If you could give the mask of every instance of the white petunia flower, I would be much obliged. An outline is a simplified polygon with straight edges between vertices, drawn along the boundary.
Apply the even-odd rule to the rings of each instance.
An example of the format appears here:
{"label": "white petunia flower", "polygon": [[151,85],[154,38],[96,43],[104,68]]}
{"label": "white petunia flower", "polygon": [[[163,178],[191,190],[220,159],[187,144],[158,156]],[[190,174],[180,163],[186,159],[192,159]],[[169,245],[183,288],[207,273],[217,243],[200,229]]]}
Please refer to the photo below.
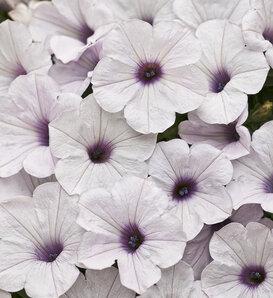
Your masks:
{"label": "white petunia flower", "polygon": [[259,222],[263,223],[264,219],[262,219],[263,215],[263,210],[259,204],[248,204],[241,206],[237,211],[233,210],[232,214],[229,218],[222,222],[212,225],[205,225],[199,234],[193,239],[187,243],[183,256],[183,260],[190,265],[191,265],[194,271],[194,278],[200,280],[202,271],[212,260],[209,251],[209,245],[211,238],[215,232],[219,230],[226,225],[232,222],[237,222],[242,224],[246,226],[250,222]]}
{"label": "white petunia flower", "polygon": [[6,177],[11,176],[17,173],[23,168],[31,175],[40,178],[48,177],[54,173],[56,159],[52,155],[49,146],[49,137],[48,124],[65,110],[71,109],[79,106],[82,97],[73,94],[65,93],[61,94],[58,85],[49,77],[45,75],[32,74],[19,77],[11,84],[9,91],[9,97],[3,98],[0,108],[0,177]]}
{"label": "white petunia flower", "polygon": [[9,15],[14,21],[22,23],[28,26],[32,18],[34,10],[41,4],[41,1],[39,0],[30,0],[32,1],[27,1],[28,3],[21,2],[16,5],[14,9],[9,12]]}
{"label": "white petunia flower", "polygon": [[49,39],[50,46],[56,57],[64,63],[67,63],[73,60],[77,60],[85,50],[88,44],[96,43],[96,41],[103,38],[112,28],[113,17],[111,11],[100,0],[55,0],[51,1],[46,1],[40,4],[34,12],[32,20],[30,24],[30,30],[32,33],[35,40],[44,40]]}
{"label": "white petunia flower", "polygon": [[239,25],[241,25],[242,19],[246,13],[249,7],[249,0],[186,0],[175,0],[173,6],[173,10],[180,20],[184,23],[190,28],[196,30],[199,25],[209,20],[218,19],[228,19],[232,23]]}
{"label": "white petunia flower", "polygon": [[248,49],[255,51],[264,52],[268,63],[273,68],[273,45],[272,47],[273,39],[273,22],[272,18],[273,10],[273,2],[270,0],[250,0],[250,8],[248,12],[243,19],[242,26],[244,39]]}
{"label": "white petunia flower", "polygon": [[49,177],[40,179],[32,176],[28,174],[22,169],[20,172],[12,176],[5,178],[0,178],[0,200],[1,202],[6,201],[11,198],[22,195],[25,196],[33,196],[33,192],[38,186],[47,182],[55,182],[56,180],[55,176],[53,175]]}
{"label": "white petunia flower", "polygon": [[235,209],[239,208],[241,205],[251,203],[260,203],[263,209],[269,212],[273,212],[273,207],[272,203],[273,195],[273,143],[272,139],[273,135],[273,121],[269,121],[253,133],[252,147],[254,148],[248,156],[239,159],[233,162],[234,168],[234,180],[228,186],[228,190],[231,195]]}
{"label": "white petunia flower", "polygon": [[200,25],[196,32],[197,36],[201,42],[203,53],[201,59],[197,64],[209,81],[210,85],[210,90],[206,98],[203,103],[197,111],[197,115],[204,121],[211,124],[217,123],[220,124],[227,124],[236,120],[241,114],[246,107],[247,101],[247,94],[253,94],[257,93],[261,90],[266,79],[269,68],[263,53],[255,52],[246,49],[243,39],[241,28],[238,26],[230,23],[226,20],[212,20]]}
{"label": "white petunia flower", "polygon": [[0,298],[12,298],[11,294],[7,292],[0,290]]}
{"label": "white petunia flower", "polygon": [[47,183],[38,187],[34,192],[33,198],[29,197],[17,197],[0,204],[0,235],[1,239],[0,246],[0,288],[9,291],[14,292],[25,288],[27,294],[31,297],[48,297],[57,298],[68,290],[76,280],[79,274],[79,271],[76,266],[77,262],[77,250],[82,237],[83,230],[76,223],[76,218],[78,213],[77,196],[69,197],[61,188],[58,183]]}
{"label": "white petunia flower", "polygon": [[74,111],[64,113],[57,119],[51,123],[49,127],[50,133],[50,146],[53,153],[56,157],[61,159],[57,164],[55,172],[57,179],[67,192],[71,194],[75,193],[80,194],[89,188],[103,187],[109,189],[119,179],[126,174],[132,174],[145,178],[148,173],[147,166],[145,162],[151,155],[155,147],[156,139],[156,135],[143,135],[135,131],[128,126],[124,118],[119,115],[107,113],[100,108],[91,94],[82,101],[80,112]]}
{"label": "white petunia flower", "polygon": [[93,72],[92,81],[95,98],[101,107],[108,112],[117,112],[124,109],[124,115],[129,125],[134,129],[142,133],[153,133],[162,132],[173,124],[175,120],[175,112],[184,113],[197,109],[203,101],[208,89],[207,81],[202,73],[194,64],[200,59],[201,51],[199,43],[192,33],[178,22],[172,21],[161,22],[152,27],[149,23],[138,20],[133,20],[122,23],[105,38],[103,45],[104,56],[100,61]]}
{"label": "white petunia flower", "polygon": [[95,189],[84,193],[79,200],[80,212],[77,222],[87,231],[84,235],[78,253],[79,258],[78,261],[86,267],[93,269],[102,269],[110,266],[117,260],[120,276],[121,284],[141,294],[145,292],[147,288],[158,282],[161,276],[161,272],[160,268],[167,268],[177,263],[182,257],[185,245],[185,235],[182,230],[180,222],[176,217],[167,212],[168,200],[167,196],[151,182],[146,179],[134,177],[125,177],[116,183],[112,190],[111,194],[103,189]]}
{"label": "white petunia flower", "polygon": [[238,223],[232,223],[224,227],[214,234],[210,243],[210,253],[214,261],[207,266],[202,273],[201,279],[202,283],[202,287],[209,297],[217,297],[221,298],[240,297],[248,298],[259,297],[268,298],[272,297],[273,285],[273,265],[272,261],[273,255],[273,240],[272,231],[268,228],[259,223],[252,222],[245,227]]}
{"label": "white petunia flower", "polygon": [[119,275],[118,269],[112,267],[101,270],[86,270],[85,275],[80,274],[76,282],[67,293],[60,297],[63,298],[85,298],[89,297],[96,298],[105,298],[103,297],[111,298],[134,298],[136,294],[132,291],[128,289],[121,285]]}
{"label": "white petunia flower", "polygon": [[[173,266],[167,269],[162,270],[162,276],[159,282],[155,285],[148,289],[144,294],[139,297],[143,298],[170,298],[168,297],[177,298],[191,298],[190,294],[193,289],[194,281],[193,271],[191,267],[186,263],[184,261],[180,261],[180,262]],[[195,297],[200,297],[199,295]]]}
{"label": "white petunia flower", "polygon": [[179,124],[179,136],[189,144],[202,143],[210,144],[211,145],[226,153],[230,160],[236,159],[249,154],[250,152],[251,137],[248,129],[242,125],[246,120],[248,116],[248,106],[244,111],[240,116],[240,117],[233,122],[228,124],[209,124],[204,122],[193,112],[188,114],[188,121],[184,121]]}
{"label": "white petunia flower", "polygon": [[112,11],[118,20],[138,19],[149,23],[153,25],[161,21],[168,20],[174,20],[175,16],[172,10],[172,0],[148,0],[150,1],[144,0],[102,0]]}
{"label": "white petunia flower", "polygon": [[93,71],[97,64],[103,56],[102,45],[102,41],[99,41],[93,46],[88,47],[80,57],[77,61],[73,61],[66,64],[63,63],[59,60],[55,59],[55,64],[50,68],[49,73],[50,76],[53,77],[60,86],[62,91],[68,92],[72,92],[77,94],[82,95],[86,89],[90,84]]}
{"label": "white petunia flower", "polygon": [[214,224],[223,221],[231,215],[232,209],[232,202],[224,186],[230,182],[233,171],[231,163],[228,158],[224,153],[210,145],[204,144],[193,145],[190,149],[185,141],[179,139],[175,139],[168,142],[162,142],[158,143],[152,157],[148,160],[149,172],[152,180],[156,182],[158,186],[168,194],[170,199],[169,208],[181,219],[183,228],[188,240],[193,239],[200,231],[204,224]]}
{"label": "white petunia flower", "polygon": [[10,11],[12,9],[13,9],[18,5],[22,3],[24,4],[28,4],[31,0],[0,0],[0,8],[5,9],[3,10]]}
{"label": "white petunia flower", "polygon": [[43,48],[40,44],[32,42],[32,37],[25,25],[7,20],[0,24],[0,96],[6,96],[10,85],[14,79],[21,75],[25,75],[29,73],[35,73],[46,74],[52,64],[50,56]]}

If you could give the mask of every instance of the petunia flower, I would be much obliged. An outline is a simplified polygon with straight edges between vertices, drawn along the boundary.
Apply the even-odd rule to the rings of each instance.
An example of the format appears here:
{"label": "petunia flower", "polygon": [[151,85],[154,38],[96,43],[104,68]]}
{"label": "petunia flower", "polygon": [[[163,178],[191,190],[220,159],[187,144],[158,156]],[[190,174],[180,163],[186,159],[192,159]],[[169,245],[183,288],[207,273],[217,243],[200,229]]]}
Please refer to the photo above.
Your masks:
{"label": "petunia flower", "polygon": [[249,0],[219,0],[215,1],[209,0],[175,0],[173,4],[173,9],[174,13],[178,16],[180,20],[184,23],[190,28],[195,31],[199,25],[209,20],[218,19],[228,19],[232,23],[237,25],[241,25],[243,16],[245,15],[249,7]]}
{"label": "petunia flower", "polygon": [[55,0],[51,1],[46,1],[40,4],[34,12],[32,20],[30,24],[30,30],[32,33],[35,40],[44,40],[49,39],[49,43],[52,50],[56,57],[64,63],[67,63],[73,60],[77,60],[85,50],[87,48],[87,44],[93,44],[98,40],[103,38],[111,29],[114,24],[110,24],[114,21],[111,11],[100,0]]}
{"label": "petunia flower", "polygon": [[0,8],[5,10],[6,11],[10,11],[10,10],[15,8],[18,4],[22,3],[26,4],[32,0],[0,0]]}
{"label": "petunia flower", "polygon": [[249,155],[241,158],[233,162],[234,170],[234,179],[228,186],[228,190],[231,195],[235,209],[239,208],[241,205],[251,203],[260,203],[263,209],[269,212],[273,212],[273,207],[272,203],[273,195],[273,158],[272,160],[273,152],[273,144],[272,140],[273,132],[273,121],[269,121],[253,133],[253,138],[252,145],[253,149]]}
{"label": "petunia flower", "polygon": [[98,41],[94,46],[89,46],[80,57],[77,61],[73,61],[66,64],[63,63],[59,60],[55,59],[55,64],[51,67],[49,71],[49,75],[54,78],[56,82],[60,85],[62,91],[67,92],[72,92],[77,94],[82,95],[83,93],[89,85],[91,81],[92,74],[95,67],[99,61],[103,56],[102,45],[102,41]]}
{"label": "petunia flower", "polygon": [[214,261],[207,266],[202,273],[201,280],[203,289],[209,297],[219,297],[223,298],[238,297],[259,297],[268,298],[272,297],[273,283],[273,274],[272,276],[273,266],[272,262],[273,252],[272,248],[273,242],[272,231],[268,228],[259,223],[250,223],[245,227],[238,223],[231,223],[214,234],[210,243],[210,253]]}
{"label": "petunia flower", "polygon": [[12,298],[11,294],[7,292],[0,290],[0,297],[3,298]]}
{"label": "petunia flower", "polygon": [[250,8],[244,18],[243,17],[242,27],[244,39],[248,49],[263,53],[264,51],[268,64],[273,68],[273,45],[272,47],[273,39],[273,25],[272,18],[273,8],[273,4],[271,0],[250,0]]}
{"label": "petunia flower", "polygon": [[111,194],[103,189],[95,189],[84,193],[79,200],[80,212],[77,222],[81,226],[88,231],[84,235],[78,253],[78,260],[80,264],[87,268],[94,269],[103,269],[111,266],[117,260],[122,285],[141,294],[145,292],[147,288],[158,282],[161,276],[161,272],[160,268],[167,268],[177,263],[182,257],[185,244],[185,235],[182,230],[180,222],[176,217],[167,212],[168,200],[167,196],[151,182],[145,179],[130,176],[123,178],[116,183],[111,192]]}
{"label": "petunia flower", "polygon": [[43,48],[41,44],[31,42],[33,41],[30,33],[25,25],[7,20],[0,24],[0,96],[6,96],[10,85],[18,76],[30,73],[35,73],[46,74],[48,71],[52,63],[49,55]]}
{"label": "petunia flower", "polygon": [[148,160],[149,172],[152,180],[156,182],[158,186],[168,194],[170,200],[169,209],[181,219],[182,223],[183,229],[187,236],[187,240],[193,239],[200,231],[204,224],[214,224],[223,221],[231,215],[232,209],[232,202],[224,186],[230,182],[233,172],[232,165],[227,156],[221,151],[207,144],[201,144],[193,145],[190,149],[185,141],[179,139],[175,139],[168,142],[162,142],[158,143],[152,157]]}
{"label": "petunia flower", "polygon": [[211,124],[217,123],[220,124],[228,124],[234,121],[241,115],[247,104],[247,94],[253,94],[257,93],[261,90],[266,79],[269,68],[265,58],[262,53],[251,51],[245,48],[245,44],[243,40],[241,28],[238,26],[230,23],[226,20],[212,20],[202,24],[197,29],[196,34],[200,41],[202,46],[203,52],[201,59],[197,64],[209,81],[210,85],[210,89],[205,100],[197,111],[197,115],[204,121]]}
{"label": "petunia flower", "polygon": [[0,246],[0,288],[7,291],[15,292],[25,288],[27,294],[31,297],[58,297],[67,291],[73,284],[79,275],[79,271],[76,266],[77,262],[77,251],[82,235],[83,231],[76,223],[76,218],[78,213],[77,196],[69,197],[62,189],[58,183],[47,183],[40,186],[34,191],[33,198],[21,196],[0,204],[0,235],[1,239]]}
{"label": "petunia flower", "polygon": [[119,179],[126,174],[132,174],[145,178],[148,173],[147,166],[145,162],[151,155],[155,147],[156,139],[156,135],[143,135],[135,131],[128,126],[124,118],[119,115],[111,114],[104,111],[99,107],[92,94],[84,99],[81,105],[80,113],[76,110],[63,114],[49,125],[50,137],[50,146],[53,153],[57,158],[61,159],[57,164],[55,172],[57,179],[64,188],[70,194],[80,194],[89,188],[103,187],[109,189]]}
{"label": "petunia flower", "polygon": [[191,265],[194,271],[194,275],[195,279],[200,280],[202,271],[212,260],[209,251],[209,244],[212,237],[215,232],[219,230],[226,225],[232,222],[237,222],[242,224],[245,226],[250,222],[261,222],[262,224],[263,210],[259,204],[247,204],[242,206],[237,210],[233,210],[232,214],[229,218],[222,222],[212,225],[205,225],[199,234],[193,239],[187,243],[183,256],[183,260],[190,265]]}
{"label": "petunia flower", "polygon": [[[188,264],[181,260],[180,262],[173,266],[167,269],[162,270],[162,276],[159,282],[155,285],[148,289],[144,294],[139,297],[143,298],[164,298],[168,297],[177,298],[191,298],[190,293],[192,290],[194,282],[193,270]],[[195,297],[200,297],[199,295]]]}
{"label": "petunia flower", "polygon": [[56,180],[55,176],[53,175],[49,177],[40,179],[32,176],[27,173],[22,169],[20,172],[12,176],[5,178],[0,178],[0,200],[1,202],[6,201],[20,195],[25,196],[33,196],[34,191],[38,186],[47,182],[55,182]]}
{"label": "petunia flower", "polygon": [[118,269],[112,267],[101,270],[86,270],[85,275],[80,274],[77,280],[67,293],[60,297],[63,298],[85,298],[89,297],[96,298],[105,298],[103,297],[112,298],[134,298],[136,294],[132,291],[128,289],[121,285],[119,275]]}
{"label": "petunia flower", "polygon": [[22,23],[28,26],[32,18],[34,10],[41,4],[41,1],[39,0],[32,0],[28,1],[23,1],[17,4],[13,10],[12,10],[8,13],[12,20]]}
{"label": "petunia flower", "polygon": [[78,107],[82,97],[73,94],[65,93],[61,94],[58,85],[49,77],[45,75],[29,74],[30,75],[18,77],[11,85],[9,91],[9,97],[3,98],[0,108],[0,177],[6,177],[11,176],[17,173],[23,168],[31,175],[40,178],[48,177],[54,173],[56,159],[52,155],[49,146],[49,137],[48,124],[65,110]]}
{"label": "petunia flower", "polygon": [[172,1],[166,0],[148,0],[150,1],[142,0],[103,0],[104,3],[110,8],[117,19],[118,20],[138,19],[149,23],[153,25],[161,21],[170,20],[176,19],[172,9]]}
{"label": "petunia flower", "polygon": [[211,145],[226,153],[229,159],[236,159],[246,155],[250,152],[251,137],[248,129],[242,125],[246,120],[248,116],[248,108],[246,107],[243,113],[236,120],[231,123],[227,124],[209,124],[204,122],[193,112],[188,114],[188,121],[184,121],[179,124],[179,136],[189,144],[202,143],[210,144]]}
{"label": "petunia flower", "polygon": [[193,64],[200,59],[201,49],[197,40],[192,33],[178,22],[172,21],[161,22],[152,27],[149,23],[138,20],[131,20],[121,24],[106,37],[103,44],[103,50],[104,56],[100,61],[93,72],[92,81],[95,98],[101,107],[108,112],[117,112],[124,109],[124,115],[129,125],[134,129],[142,133],[153,133],[162,132],[173,124],[175,120],[175,112],[184,113],[197,109],[203,101],[208,89],[207,81],[199,69]]}

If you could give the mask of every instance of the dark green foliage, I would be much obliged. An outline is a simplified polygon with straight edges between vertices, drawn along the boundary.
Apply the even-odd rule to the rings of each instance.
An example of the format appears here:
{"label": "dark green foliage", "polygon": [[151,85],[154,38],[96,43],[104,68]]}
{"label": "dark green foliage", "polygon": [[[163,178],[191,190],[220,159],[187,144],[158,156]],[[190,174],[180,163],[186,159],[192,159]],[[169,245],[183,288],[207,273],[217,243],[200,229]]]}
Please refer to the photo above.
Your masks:
{"label": "dark green foliage", "polygon": [[0,23],[6,20],[6,19],[10,19],[7,13],[8,12],[6,12],[1,9],[0,10]]}

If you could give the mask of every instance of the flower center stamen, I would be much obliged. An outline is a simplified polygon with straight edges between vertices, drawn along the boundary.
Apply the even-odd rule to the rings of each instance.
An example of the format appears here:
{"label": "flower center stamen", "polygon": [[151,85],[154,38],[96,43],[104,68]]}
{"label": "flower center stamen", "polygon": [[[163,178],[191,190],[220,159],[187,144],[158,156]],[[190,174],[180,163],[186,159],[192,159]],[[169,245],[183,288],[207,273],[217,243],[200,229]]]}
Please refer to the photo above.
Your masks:
{"label": "flower center stamen", "polygon": [[243,268],[240,277],[240,281],[250,287],[256,287],[260,285],[266,278],[266,273],[263,267],[254,265],[255,266],[251,266]]}
{"label": "flower center stamen", "polygon": [[147,79],[151,79],[156,76],[156,71],[154,69],[150,69],[145,72],[145,76]]}
{"label": "flower center stamen", "polygon": [[121,239],[120,239],[123,249],[130,253],[134,253],[143,243],[145,239],[144,235],[142,233],[136,224],[129,224],[129,225],[125,227],[122,231],[121,235]]}
{"label": "flower center stamen", "polygon": [[250,277],[249,279],[252,284],[255,285],[260,283],[263,282],[264,278],[264,275],[259,272],[252,272],[250,273]]}
{"label": "flower center stamen", "polygon": [[35,253],[37,257],[38,260],[41,261],[45,262],[50,263],[54,262],[62,252],[63,250],[63,245],[60,243],[53,243],[55,244],[45,245],[45,246],[38,249],[36,249]]}
{"label": "flower center stamen", "polygon": [[180,177],[176,182],[173,187],[172,191],[172,195],[173,199],[177,201],[181,201],[185,200],[189,198],[193,195],[196,190],[196,184],[193,179],[189,178],[184,178]]}
{"label": "flower center stamen", "polygon": [[101,142],[90,148],[88,153],[89,153],[90,160],[94,163],[98,163],[97,164],[106,162],[107,161],[108,161],[111,155],[112,150],[111,146],[102,142]]}
{"label": "flower center stamen", "polygon": [[181,188],[178,192],[181,197],[185,196],[185,195],[189,194],[189,191],[187,186],[185,186]]}
{"label": "flower center stamen", "polygon": [[219,93],[223,91],[227,83],[230,81],[231,77],[229,73],[224,69],[222,69],[213,74],[213,78],[211,84],[211,91],[214,93]]}
{"label": "flower center stamen", "polygon": [[160,66],[157,62],[145,62],[147,63],[142,63],[138,68],[136,72],[136,76],[139,81],[146,85],[146,84],[150,84],[155,82],[161,78],[162,74],[162,70]]}
{"label": "flower center stamen", "polygon": [[141,244],[142,243],[140,238],[136,235],[135,236],[131,236],[129,239],[128,244],[133,248],[131,249],[135,249],[136,250]]}

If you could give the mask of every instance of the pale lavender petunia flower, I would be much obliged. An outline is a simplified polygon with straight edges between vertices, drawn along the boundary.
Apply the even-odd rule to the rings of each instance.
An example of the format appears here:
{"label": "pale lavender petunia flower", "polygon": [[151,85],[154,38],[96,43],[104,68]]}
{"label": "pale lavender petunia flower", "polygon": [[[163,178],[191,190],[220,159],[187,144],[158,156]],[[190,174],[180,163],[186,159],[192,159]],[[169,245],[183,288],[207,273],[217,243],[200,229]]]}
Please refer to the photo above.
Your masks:
{"label": "pale lavender petunia flower", "polygon": [[53,0],[52,2],[46,1],[40,4],[36,10],[34,11],[32,20],[30,24],[30,29],[36,41],[37,40],[41,40],[49,39],[49,43],[52,50],[56,57],[64,63],[67,63],[73,60],[77,60],[85,50],[87,48],[87,44],[94,44],[98,40],[103,38],[113,26],[113,18],[111,10],[99,0]]}
{"label": "pale lavender petunia flower", "polygon": [[194,271],[194,276],[198,281],[201,277],[202,270],[212,261],[209,251],[209,245],[212,235],[217,231],[226,225],[232,222],[237,222],[246,225],[250,222],[261,222],[262,224],[263,210],[259,204],[248,204],[241,206],[237,211],[233,210],[232,214],[229,218],[222,222],[212,225],[205,225],[199,234],[193,239],[187,243],[184,253],[183,258],[184,261],[191,265]]}
{"label": "pale lavender petunia flower", "polygon": [[153,181],[168,194],[170,200],[169,205],[169,209],[181,219],[183,228],[188,240],[193,239],[200,231],[204,224],[214,224],[223,221],[231,215],[232,209],[232,202],[224,186],[230,182],[233,172],[232,165],[227,156],[221,151],[207,144],[201,144],[193,145],[190,149],[185,141],[179,139],[175,139],[168,142],[162,142],[158,143],[152,157],[148,160],[149,172]]}
{"label": "pale lavender petunia flower", "polygon": [[25,288],[27,294],[31,297],[58,297],[67,291],[73,284],[79,275],[79,271],[76,266],[77,262],[77,250],[82,237],[83,230],[76,223],[76,218],[78,214],[77,196],[69,197],[62,189],[58,183],[47,183],[38,187],[34,192],[33,198],[21,196],[0,204],[0,235],[1,239],[0,246],[0,288],[9,291],[14,292]]}
{"label": "pale lavender petunia flower", "polygon": [[61,86],[61,91],[71,92],[82,95],[83,93],[90,84],[93,71],[97,64],[103,56],[102,45],[102,41],[98,41],[94,46],[89,46],[80,57],[77,61],[73,61],[66,64],[63,63],[59,60],[55,59],[55,64],[51,67],[49,71],[49,75],[55,79],[57,83]]}
{"label": "pale lavender petunia flower", "polygon": [[11,85],[9,91],[9,97],[3,98],[0,108],[0,177],[6,177],[17,174],[23,167],[30,175],[41,178],[48,177],[54,173],[56,159],[52,155],[49,146],[50,141],[49,136],[48,124],[65,110],[72,109],[78,107],[81,100],[80,96],[68,93],[61,94],[58,86],[51,78],[45,75],[29,74],[29,75],[18,77]]}
{"label": "pale lavender petunia flower", "polygon": [[82,195],[79,202],[80,208],[80,213],[77,221],[82,227],[88,231],[84,235],[78,254],[79,258],[79,263],[88,268],[95,269],[102,269],[111,266],[117,259],[121,282],[125,286],[141,294],[145,292],[147,288],[158,282],[161,276],[161,272],[160,268],[167,268],[177,263],[182,257],[185,245],[185,238],[180,221],[174,216],[167,212],[168,198],[165,194],[150,181],[132,176],[130,177],[125,177],[116,183],[112,190],[111,194],[103,189],[97,189],[86,192]]}
{"label": "pale lavender petunia flower", "polygon": [[227,124],[236,120],[247,106],[247,94],[253,94],[257,93],[261,90],[266,79],[269,68],[263,53],[254,52],[245,48],[245,44],[243,40],[241,28],[225,20],[212,20],[202,24],[198,28],[196,32],[197,36],[201,42],[203,53],[201,59],[197,65],[208,78],[210,85],[210,89],[205,100],[197,111],[197,115],[204,121],[211,124],[217,123],[222,124]]}
{"label": "pale lavender petunia flower", "polygon": [[250,223],[245,227],[238,223],[231,223],[214,234],[210,243],[210,253],[214,261],[207,266],[202,273],[201,279],[202,283],[202,287],[209,297],[219,297],[223,298],[238,297],[243,297],[247,298],[258,297],[268,298],[272,297],[273,285],[273,265],[272,261],[273,255],[273,240],[272,231],[268,228],[259,223]]}
{"label": "pale lavender petunia flower", "polygon": [[0,0],[0,8],[4,9],[6,11],[10,11],[10,10],[15,8],[18,5],[22,3],[24,4],[28,4],[31,0]]}
{"label": "pale lavender petunia flower", "polygon": [[248,107],[244,111],[240,116],[240,117],[231,123],[227,124],[209,124],[203,121],[193,112],[188,114],[188,121],[184,121],[179,124],[179,136],[189,144],[202,143],[210,144],[211,145],[226,153],[230,160],[236,159],[249,154],[250,151],[251,137],[248,129],[242,125],[246,120],[248,116]]}
{"label": "pale lavender petunia flower", "polygon": [[7,292],[0,290],[0,297],[3,298],[12,298],[11,294]]}
{"label": "pale lavender petunia flower", "polygon": [[250,0],[250,8],[248,12],[245,16],[243,20],[242,25],[244,39],[246,44],[249,49],[263,53],[264,51],[268,64],[273,68],[273,23],[272,19],[273,7],[273,2],[270,0]]}
{"label": "pale lavender petunia flower", "polygon": [[5,96],[7,93],[10,85],[18,76],[30,73],[37,73],[46,74],[52,64],[49,53],[44,50],[41,44],[31,42],[33,41],[30,33],[25,25],[8,20],[0,24],[0,96]]}
{"label": "pale lavender petunia flower", "polygon": [[273,212],[273,207],[272,203],[273,195],[273,144],[272,140],[273,132],[273,121],[269,121],[253,133],[253,138],[252,145],[253,149],[249,155],[241,158],[233,162],[234,168],[234,180],[228,185],[228,189],[231,195],[235,209],[239,208],[241,205],[249,203],[260,203],[263,209],[269,212]]}
{"label": "pale lavender petunia flower", "polygon": [[29,0],[31,1],[22,2],[18,3],[14,8],[14,9],[9,12],[8,14],[12,20],[22,23],[28,26],[32,18],[34,10],[41,4],[41,1],[39,0]]}
{"label": "pale lavender petunia flower", "polygon": [[161,21],[168,20],[172,20],[176,18],[172,10],[172,0],[148,0],[150,1],[144,0],[103,0],[104,3],[110,8],[117,19],[118,20],[138,19],[149,23],[153,25]]}
{"label": "pale lavender petunia flower", "polygon": [[199,107],[203,101],[208,89],[207,81],[201,71],[193,64],[198,61],[201,55],[201,49],[199,43],[191,31],[178,22],[172,21],[161,22],[153,26],[146,22],[138,20],[131,20],[121,24],[106,37],[103,44],[104,57],[99,62],[93,73],[92,81],[95,98],[101,107],[109,112],[117,112],[124,109],[124,115],[129,125],[134,129],[142,133],[153,133],[162,132],[173,124],[175,120],[175,112],[184,113],[191,111]]}
{"label": "pale lavender petunia flower", "polygon": [[49,177],[40,179],[32,176],[27,173],[22,169],[20,172],[12,176],[5,178],[0,178],[0,201],[2,202],[20,195],[27,196],[32,196],[34,191],[38,186],[47,182],[55,182],[56,180],[55,176],[53,175]]}
{"label": "pale lavender petunia flower", "polygon": [[103,297],[112,298],[134,298],[136,294],[132,291],[128,289],[121,285],[120,280],[119,273],[118,269],[113,267],[102,270],[86,270],[85,275],[80,274],[76,282],[67,293],[60,297],[63,298],[85,298],[89,297],[96,298],[105,298]]}
{"label": "pale lavender petunia flower", "polygon": [[145,161],[150,157],[155,147],[156,141],[156,135],[143,135],[130,128],[123,117],[119,114],[111,114],[104,111],[99,107],[92,94],[90,95],[82,101],[80,112],[74,111],[64,113],[49,125],[51,145],[50,146],[53,153],[56,157],[61,159],[57,164],[55,172],[57,179],[67,192],[71,194],[75,193],[80,194],[89,188],[103,187],[109,189],[119,179],[126,174],[136,175],[144,178],[147,177],[148,171]]}
{"label": "pale lavender petunia flower", "polygon": [[197,29],[199,25],[209,20],[218,19],[228,19],[232,23],[239,25],[241,25],[242,19],[249,7],[249,0],[186,0],[175,0],[173,6],[173,10],[180,20],[193,30]]}
{"label": "pale lavender petunia flower", "polygon": [[202,293],[201,287],[195,284],[194,279],[192,267],[183,261],[181,261],[173,266],[167,269],[162,270],[162,276],[159,282],[155,285],[148,289],[144,294],[139,297],[143,298],[199,298],[206,297],[204,293]]}

